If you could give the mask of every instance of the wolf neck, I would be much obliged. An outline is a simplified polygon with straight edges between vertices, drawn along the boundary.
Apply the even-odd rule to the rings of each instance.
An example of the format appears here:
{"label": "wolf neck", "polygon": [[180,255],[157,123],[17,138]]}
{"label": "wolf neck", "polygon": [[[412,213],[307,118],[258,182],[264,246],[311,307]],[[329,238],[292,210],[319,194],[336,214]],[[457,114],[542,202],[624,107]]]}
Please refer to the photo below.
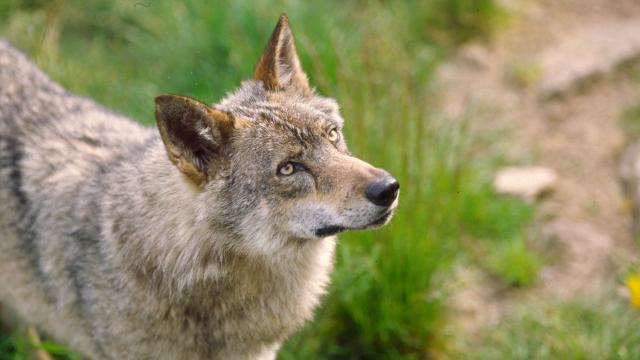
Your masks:
{"label": "wolf neck", "polygon": [[132,281],[156,291],[160,291],[177,300],[213,292],[219,293],[222,287],[234,292],[232,284],[242,284],[242,291],[258,291],[262,288],[281,285],[286,288],[306,286],[298,291],[317,300],[306,302],[315,304],[328,281],[333,259],[334,237],[313,242],[285,247],[279,252],[269,255],[249,254],[236,248],[240,235],[234,234],[222,224],[217,224],[206,216],[203,208],[202,193],[177,171],[167,158],[163,148],[158,142],[132,169],[120,169],[133,175],[124,182],[117,184],[121,189],[111,189],[114,194],[110,200],[111,223],[105,226],[117,262],[128,269]]}

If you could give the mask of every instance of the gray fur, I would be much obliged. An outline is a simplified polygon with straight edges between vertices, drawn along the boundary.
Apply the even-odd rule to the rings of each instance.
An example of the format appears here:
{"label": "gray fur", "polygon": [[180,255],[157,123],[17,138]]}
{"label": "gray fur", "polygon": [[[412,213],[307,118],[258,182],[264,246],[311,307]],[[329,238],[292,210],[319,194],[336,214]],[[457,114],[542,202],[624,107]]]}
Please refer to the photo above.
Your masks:
{"label": "gray fur", "polygon": [[[266,88],[259,74],[207,111],[221,113],[233,120],[233,131],[223,145],[214,120],[197,125],[198,143],[224,147],[214,159],[203,159],[212,166],[204,167],[191,157],[184,161],[207,173],[203,184],[194,183],[171,157],[171,144],[164,143],[157,132],[104,109],[90,100],[67,93],[6,42],[0,43],[0,282],[0,302],[16,311],[20,317],[87,357],[98,359],[273,359],[282,341],[311,316],[327,286],[332,262],[336,236],[316,237],[317,230],[331,225],[346,229],[382,225],[398,202],[384,209],[366,202],[362,191],[368,182],[386,173],[350,156],[342,138],[333,144],[326,139],[326,131],[343,126],[335,101],[315,95],[307,86],[304,74],[270,72],[278,76]],[[278,27],[287,30],[269,44],[289,46],[286,56],[296,53],[286,19],[282,17]],[[308,168],[285,178],[276,174],[278,164],[291,158]],[[288,71],[300,71],[296,55]],[[166,113],[158,104],[159,117]],[[287,80],[278,88],[280,78]]]}

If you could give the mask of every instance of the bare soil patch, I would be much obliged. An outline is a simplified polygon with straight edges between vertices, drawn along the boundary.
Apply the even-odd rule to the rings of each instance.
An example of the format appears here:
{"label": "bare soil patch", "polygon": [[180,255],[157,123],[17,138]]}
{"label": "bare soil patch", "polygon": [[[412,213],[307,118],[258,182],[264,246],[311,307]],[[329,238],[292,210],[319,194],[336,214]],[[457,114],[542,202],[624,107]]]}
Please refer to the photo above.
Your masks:
{"label": "bare soil patch", "polygon": [[492,323],[519,306],[531,306],[531,301],[564,300],[596,293],[615,282],[617,265],[637,259],[639,252],[632,235],[631,216],[617,173],[619,156],[627,138],[620,126],[621,113],[629,106],[640,103],[640,84],[634,76],[640,56],[640,2],[633,0],[614,1],[604,0],[539,1],[506,1],[512,15],[512,22],[490,42],[464,45],[455,57],[440,69],[439,80],[443,88],[442,107],[447,114],[454,117],[470,113],[473,127],[479,130],[505,129],[510,133],[509,156],[513,161],[552,169],[558,176],[552,192],[539,201],[538,230],[531,233],[531,245],[549,256],[536,284],[530,289],[508,290],[474,269],[460,269],[461,285],[456,294],[456,312],[462,326],[470,331]]}

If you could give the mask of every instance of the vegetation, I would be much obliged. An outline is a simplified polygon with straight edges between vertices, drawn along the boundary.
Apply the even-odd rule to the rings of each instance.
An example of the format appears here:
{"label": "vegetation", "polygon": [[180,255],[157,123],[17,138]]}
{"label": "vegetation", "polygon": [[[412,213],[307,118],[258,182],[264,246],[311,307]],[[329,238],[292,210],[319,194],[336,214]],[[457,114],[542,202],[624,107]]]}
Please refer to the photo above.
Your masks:
{"label": "vegetation", "polygon": [[640,105],[635,105],[625,110],[622,116],[621,121],[621,125],[622,127],[630,138],[637,139],[640,135]]}
{"label": "vegetation", "polygon": [[487,329],[483,336],[475,342],[466,345],[456,358],[489,360],[497,359],[640,359],[640,334],[637,330],[637,325],[640,320],[640,312],[619,301],[600,299],[567,303],[547,303],[539,308],[530,308],[512,318],[504,320],[500,325],[493,329]]}
{"label": "vegetation", "polygon": [[[151,1],[11,0],[0,2],[0,34],[28,53],[49,75],[72,91],[83,94],[146,124],[153,124],[153,97],[162,92],[180,93],[212,103],[249,76],[280,12],[288,12],[304,67],[321,93],[338,98],[346,123],[345,133],[352,152],[394,174],[402,185],[401,206],[391,224],[381,230],[341,235],[332,287],[315,319],[283,346],[281,359],[344,358],[421,359],[441,350],[443,340],[438,335],[445,313],[443,286],[456,258],[477,264],[510,284],[525,285],[534,281],[540,260],[526,247],[526,226],[534,210],[523,202],[494,195],[489,183],[491,171],[501,161],[496,135],[469,133],[466,119],[446,119],[432,111],[433,71],[449,48],[471,37],[488,33],[501,16],[495,0],[411,0],[394,2],[288,1]],[[18,335],[0,337],[0,359],[23,359],[26,351]]]}

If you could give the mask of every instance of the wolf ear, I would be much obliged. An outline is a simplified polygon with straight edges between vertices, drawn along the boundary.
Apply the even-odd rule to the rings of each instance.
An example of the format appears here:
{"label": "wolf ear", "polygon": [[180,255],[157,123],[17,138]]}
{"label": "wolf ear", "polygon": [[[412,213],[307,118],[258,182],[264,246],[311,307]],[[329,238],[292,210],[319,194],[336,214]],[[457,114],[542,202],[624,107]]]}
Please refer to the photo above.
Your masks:
{"label": "wolf ear", "polygon": [[312,91],[309,85],[307,77],[301,67],[299,59],[295,47],[293,34],[289,25],[287,16],[282,14],[260,59],[256,67],[254,74],[255,79],[263,82],[264,86],[270,90],[293,88],[299,91],[306,96],[312,95]]}
{"label": "wolf ear", "polygon": [[212,108],[205,104],[191,98],[166,94],[155,98],[157,124],[169,158],[178,168],[181,172],[194,182],[199,187],[204,186],[211,171],[223,161],[227,154],[230,137],[234,127],[234,121],[230,115]]}

